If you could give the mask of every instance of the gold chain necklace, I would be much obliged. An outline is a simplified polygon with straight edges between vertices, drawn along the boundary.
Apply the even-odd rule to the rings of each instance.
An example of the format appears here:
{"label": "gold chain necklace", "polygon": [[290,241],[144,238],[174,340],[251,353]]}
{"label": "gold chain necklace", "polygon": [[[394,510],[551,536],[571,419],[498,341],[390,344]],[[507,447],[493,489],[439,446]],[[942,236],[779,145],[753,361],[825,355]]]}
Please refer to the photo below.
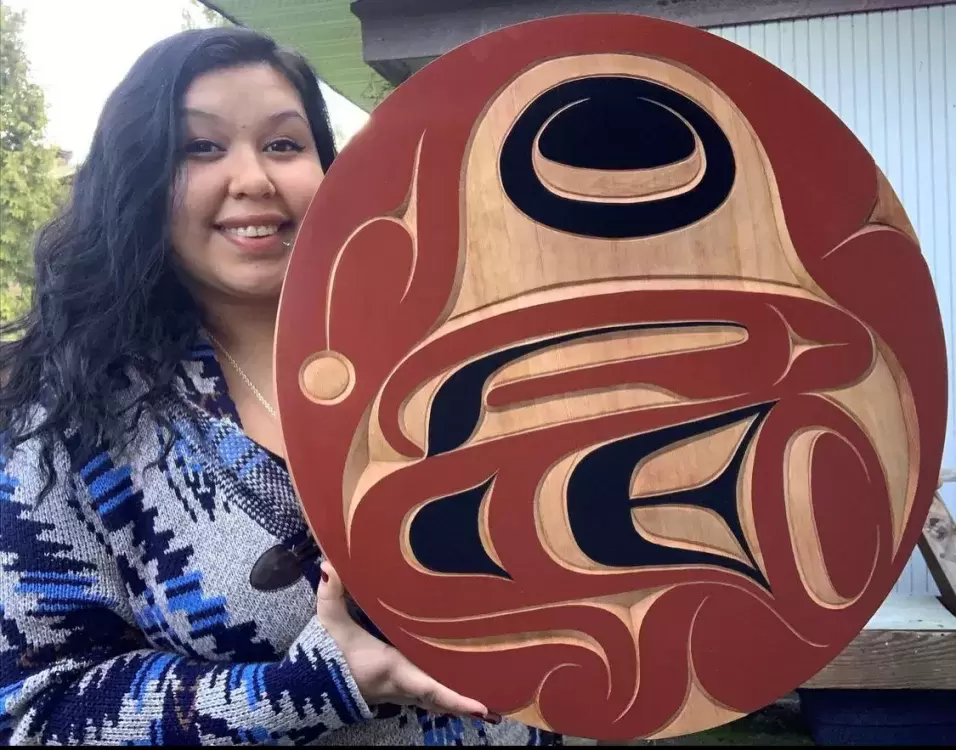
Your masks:
{"label": "gold chain necklace", "polygon": [[242,379],[273,419],[278,419],[277,413],[252,382],[229,352],[208,330],[207,334],[211,341],[219,348],[229,361]]}

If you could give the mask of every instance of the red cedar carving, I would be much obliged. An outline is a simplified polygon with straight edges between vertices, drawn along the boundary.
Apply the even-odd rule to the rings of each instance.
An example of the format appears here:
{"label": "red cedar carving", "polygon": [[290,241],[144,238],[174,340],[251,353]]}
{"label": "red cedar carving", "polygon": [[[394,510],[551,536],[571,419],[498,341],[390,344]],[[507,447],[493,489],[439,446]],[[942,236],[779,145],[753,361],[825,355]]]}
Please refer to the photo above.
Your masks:
{"label": "red cedar carving", "polygon": [[[611,740],[679,735],[706,729],[762,707],[809,679],[848,644],[886,597],[916,544],[941,468],[947,395],[944,341],[933,285],[911,226],[887,181],[849,130],[803,86],[751,53],[705,31],[635,16],[584,15],[530,22],[477,39],[430,64],[385,101],[331,169],[297,237],[281,305],[276,356],[278,394],[292,475],[312,529],[354,597],[391,642],[438,680],[524,722],[570,734]],[[621,163],[615,171],[546,153],[544,135],[501,167],[526,117],[557,89],[570,92],[542,132],[584,100],[567,82],[605,78],[658,83],[663,109],[693,135],[691,150],[672,164]],[[668,206],[703,206],[701,215],[644,237],[634,226],[608,238],[567,225],[583,203],[633,205],[656,203],[650,223],[674,219]],[[573,210],[531,215],[522,192],[505,191],[516,163]],[[733,152],[733,181],[697,202],[693,191],[720,187],[720,132]],[[690,114],[700,108],[719,133],[700,131],[669,104],[675,93]]]}

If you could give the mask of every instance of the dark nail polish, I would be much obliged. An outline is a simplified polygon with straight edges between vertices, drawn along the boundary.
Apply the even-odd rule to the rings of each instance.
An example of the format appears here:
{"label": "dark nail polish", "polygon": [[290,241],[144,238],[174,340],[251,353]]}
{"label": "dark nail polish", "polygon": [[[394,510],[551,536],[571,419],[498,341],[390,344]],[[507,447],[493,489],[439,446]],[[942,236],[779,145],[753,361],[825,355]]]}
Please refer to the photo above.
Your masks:
{"label": "dark nail polish", "polygon": [[323,570],[322,572],[321,570],[321,578],[322,582],[328,582],[329,578],[328,574]]}
{"label": "dark nail polish", "polygon": [[485,721],[491,724],[495,725],[499,724],[502,720],[501,714],[490,712],[485,716]]}
{"label": "dark nail polish", "polygon": [[482,720],[485,718],[484,714],[478,712],[474,712],[470,714],[473,718]]}

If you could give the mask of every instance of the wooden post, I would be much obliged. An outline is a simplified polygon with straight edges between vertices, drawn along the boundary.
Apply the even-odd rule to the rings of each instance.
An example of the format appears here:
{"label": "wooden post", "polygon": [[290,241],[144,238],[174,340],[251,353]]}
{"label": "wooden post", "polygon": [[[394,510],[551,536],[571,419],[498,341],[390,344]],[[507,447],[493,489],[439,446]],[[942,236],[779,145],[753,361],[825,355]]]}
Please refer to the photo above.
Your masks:
{"label": "wooden post", "polygon": [[[956,615],[956,524],[938,492],[934,498],[918,544],[919,548],[925,559],[928,568],[940,592],[940,600],[952,614]],[[940,483],[956,480],[956,472],[945,469],[942,473]]]}

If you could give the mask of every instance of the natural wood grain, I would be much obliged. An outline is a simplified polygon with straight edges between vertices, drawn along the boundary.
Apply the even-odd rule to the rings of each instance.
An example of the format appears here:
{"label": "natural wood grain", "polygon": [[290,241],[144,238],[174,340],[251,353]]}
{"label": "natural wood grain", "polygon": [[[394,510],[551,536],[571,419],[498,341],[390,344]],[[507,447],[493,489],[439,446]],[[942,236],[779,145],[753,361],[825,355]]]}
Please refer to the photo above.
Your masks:
{"label": "natural wood grain", "polygon": [[930,596],[890,594],[864,628],[839,656],[803,685],[807,688],[956,690],[956,618],[941,605],[937,598]]}
{"label": "natural wood grain", "polygon": [[692,670],[687,694],[682,708],[672,722],[662,729],[649,736],[650,741],[697,733],[702,730],[734,721],[746,715],[745,712],[736,711],[718,704],[702,687]]}
{"label": "natural wood grain", "polygon": [[[752,420],[747,420],[700,436],[695,440],[671,445],[664,451],[650,456],[636,465],[631,481],[631,497],[638,500],[681,490],[704,486],[725,471]],[[751,562],[724,520],[712,510],[679,504],[644,506],[637,504],[631,512],[636,530],[645,538],[659,544],[725,555],[750,566]]]}
{"label": "natural wood grain", "polygon": [[[916,428],[908,417],[901,397],[885,396],[901,389],[883,352],[878,351],[868,377],[847,387],[829,391],[823,396],[854,414],[879,454],[888,486],[893,520],[893,542],[897,544],[911,513],[915,480],[910,456],[915,446]],[[905,449],[901,449],[898,438],[902,435],[909,435]]]}
{"label": "natural wood grain", "polygon": [[631,498],[638,499],[680,490],[703,486],[712,481],[726,469],[753,419],[749,419],[698,436],[693,440],[671,444],[665,449],[649,456],[638,463],[633,471],[630,488]]}
{"label": "natural wood grain", "polygon": [[677,735],[731,720],[808,681],[867,623],[911,554],[935,485],[945,433],[945,342],[928,270],[898,200],[864,148],[822,103],[772,65],[714,35],[643,18],[592,16],[530,24],[477,40],[427,68],[385,101],[331,169],[299,232],[283,293],[277,344],[277,389],[292,471],[309,523],[355,599],[396,647],[435,678],[507,715],[564,733],[613,739]]}
{"label": "natural wood grain", "polygon": [[302,371],[302,391],[311,399],[318,403],[331,405],[338,402],[347,397],[354,381],[354,367],[346,358],[336,352],[320,352],[305,362]]}
{"label": "natural wood grain", "polygon": [[[587,280],[631,278],[685,278],[705,289],[711,277],[762,280],[799,288],[799,262],[787,246],[787,234],[780,225],[762,152],[746,121],[727,99],[691,71],[665,61],[630,55],[602,54],[546,61],[519,76],[491,105],[476,130],[465,171],[465,205],[469,206],[465,238],[467,251],[461,288],[451,318],[529,291]],[[741,176],[724,206],[702,222],[667,235],[643,239],[609,241],[568,235],[528,220],[498,192],[497,157],[510,124],[538,93],[571,76],[621,74],[663,81],[705,104],[736,145]],[[527,273],[515,273],[515,250],[520,248]],[[732,253],[701,253],[702,246],[733,247]]]}
{"label": "natural wood grain", "polygon": [[564,458],[553,466],[542,479],[535,515],[537,533],[547,554],[558,564],[567,569],[581,571],[598,571],[601,567],[583,553],[576,542],[568,516],[565,499],[566,485],[572,471],[584,454],[579,452]]}
{"label": "natural wood grain", "polygon": [[[680,161],[663,167],[636,169],[600,170],[569,166],[549,159],[540,153],[540,132],[535,141],[532,161],[537,176],[557,194],[581,200],[600,202],[627,202],[656,199],[684,193],[694,188],[703,177],[706,165],[699,136],[695,133],[695,146],[691,155]],[[561,115],[572,104],[552,115],[551,120]]]}
{"label": "natural wood grain", "polygon": [[[490,378],[488,392],[500,386],[529,380],[551,374],[595,367],[605,363],[619,362],[669,354],[710,351],[746,341],[746,332],[742,327],[718,326],[705,328],[689,327],[679,330],[660,328],[598,335],[543,350],[518,359],[504,366]],[[473,438],[476,443],[521,431],[623,410],[634,410],[667,403],[676,403],[688,400],[659,386],[635,383],[622,385],[612,390],[568,395],[559,400],[540,400],[484,411]],[[405,400],[401,414],[404,433],[418,446],[426,444],[427,420],[432,398],[450,373],[443,373],[424,382]],[[446,329],[435,335],[436,339],[464,326],[520,308],[507,301],[451,321]],[[569,287],[562,290],[562,295],[582,296],[626,289],[627,284],[608,282],[600,288]],[[423,343],[423,349],[431,341],[431,337]],[[546,297],[537,303],[547,304]]]}
{"label": "natural wood grain", "polygon": [[953,615],[956,615],[956,525],[947,507],[937,494],[933,499],[918,545],[930,572],[940,592],[941,601]]}
{"label": "natural wood grain", "polygon": [[722,555],[733,558],[746,565],[751,565],[743,549],[723,520],[711,510],[679,505],[665,505],[650,507],[636,507],[631,511],[635,527],[642,537],[658,544]]}
{"label": "natural wood grain", "polygon": [[[741,343],[747,339],[747,331],[741,327],[723,326],[689,327],[678,330],[663,328],[616,332],[598,335],[528,355],[506,365],[495,373],[489,384],[491,388],[501,385],[554,373],[619,361],[695,351],[706,351]],[[567,293],[574,294],[575,290],[569,287]]]}
{"label": "natural wood grain", "polygon": [[956,631],[891,631],[867,630],[860,633],[847,648],[820,672],[803,684],[804,688],[880,689],[956,690]]}
{"label": "natural wood grain", "polygon": [[886,597],[877,610],[864,627],[863,630],[944,631],[956,631],[956,617],[945,608],[936,596],[892,593]]}

